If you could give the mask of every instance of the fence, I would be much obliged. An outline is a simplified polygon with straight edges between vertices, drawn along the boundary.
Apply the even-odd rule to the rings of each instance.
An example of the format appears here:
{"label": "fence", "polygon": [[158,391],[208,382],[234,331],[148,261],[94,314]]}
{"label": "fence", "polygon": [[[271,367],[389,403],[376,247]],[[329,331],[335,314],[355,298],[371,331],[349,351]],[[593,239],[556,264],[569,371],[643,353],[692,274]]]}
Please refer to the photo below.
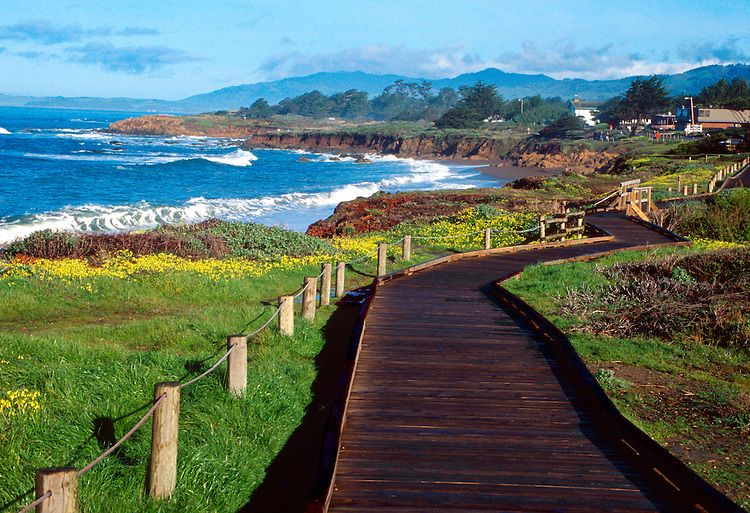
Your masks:
{"label": "fence", "polygon": [[[227,351],[212,367],[188,382],[159,382],[154,385],[154,404],[126,435],[96,459],[80,470],[70,467],[54,467],[38,469],[35,475],[35,488],[36,500],[19,512],[26,513],[36,507],[36,513],[76,513],[78,509],[78,479],[112,453],[149,420],[153,416],[151,452],[146,482],[150,497],[156,500],[170,499],[177,483],[177,455],[181,390],[214,372],[226,360],[226,389],[235,396],[242,397],[247,389],[247,341],[268,327],[274,319],[278,318],[278,330],[283,335],[290,336],[294,335],[294,301],[302,295],[301,318],[314,321],[318,294],[318,282],[320,282],[319,306],[330,305],[333,273],[333,263],[324,263],[319,276],[305,277],[303,287],[296,294],[279,296],[277,309],[262,326],[249,335],[232,335],[227,338]],[[402,260],[411,260],[412,240],[437,239],[447,240],[473,236],[484,233],[484,250],[491,249],[492,233],[529,233],[539,230],[541,242],[574,234],[579,239],[583,232],[583,212],[568,213],[552,216],[541,216],[539,226],[523,230],[494,230],[490,228],[465,234],[443,237],[424,237],[407,235],[395,243],[380,243],[375,251],[349,262],[337,262],[335,278],[334,298],[344,295],[346,267],[377,255],[377,277],[385,275],[387,270],[387,247],[400,246]],[[556,225],[560,228],[553,233],[549,233],[550,227]]]}
{"label": "fence", "polygon": [[[591,210],[603,209],[626,210],[627,215],[637,216],[648,221],[647,213],[653,210],[660,210],[652,200],[652,187],[640,187],[640,179],[636,179],[619,183],[621,188],[590,207]],[[677,184],[675,191],[686,196],[717,192],[716,185],[720,182],[724,182],[718,190],[722,190],[726,183],[725,178],[735,174],[750,164],[750,156],[739,162],[727,166],[721,169],[711,178],[704,191],[697,183],[689,184],[682,184],[682,176],[678,176]],[[668,187],[667,191],[672,192],[672,187]]]}

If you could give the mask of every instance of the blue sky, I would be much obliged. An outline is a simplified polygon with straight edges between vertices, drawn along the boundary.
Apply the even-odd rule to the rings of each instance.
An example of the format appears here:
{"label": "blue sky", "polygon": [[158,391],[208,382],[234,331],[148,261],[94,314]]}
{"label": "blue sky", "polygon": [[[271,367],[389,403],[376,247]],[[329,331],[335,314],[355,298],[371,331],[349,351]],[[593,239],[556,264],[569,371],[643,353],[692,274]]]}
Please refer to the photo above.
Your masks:
{"label": "blue sky", "polygon": [[603,79],[658,73],[677,73],[706,64],[750,63],[750,29],[747,0],[734,1],[652,0],[609,1],[571,0],[475,0],[467,2],[440,0],[317,1],[131,0],[4,0],[0,20],[0,94],[43,96],[89,96],[151,98],[175,100],[225,87],[327,71],[362,71],[434,79],[494,67],[510,73],[544,74],[557,78]]}

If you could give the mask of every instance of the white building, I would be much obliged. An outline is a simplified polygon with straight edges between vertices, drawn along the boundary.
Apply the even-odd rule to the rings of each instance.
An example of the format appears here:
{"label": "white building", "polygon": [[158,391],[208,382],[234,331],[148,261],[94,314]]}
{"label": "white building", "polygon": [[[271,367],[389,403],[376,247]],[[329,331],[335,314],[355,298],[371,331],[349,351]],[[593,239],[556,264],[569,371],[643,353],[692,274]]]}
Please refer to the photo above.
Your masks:
{"label": "white building", "polygon": [[586,125],[591,126],[596,125],[595,117],[598,111],[598,108],[601,104],[601,102],[590,102],[582,101],[578,98],[575,98],[571,103],[570,111],[577,116],[583,118]]}

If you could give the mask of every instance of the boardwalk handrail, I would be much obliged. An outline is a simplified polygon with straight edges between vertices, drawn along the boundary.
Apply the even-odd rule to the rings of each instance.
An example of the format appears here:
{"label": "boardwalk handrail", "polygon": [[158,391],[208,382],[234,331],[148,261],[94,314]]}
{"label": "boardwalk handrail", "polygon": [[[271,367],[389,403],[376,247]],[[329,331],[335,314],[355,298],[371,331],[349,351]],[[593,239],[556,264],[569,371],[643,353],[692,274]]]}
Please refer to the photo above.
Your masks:
{"label": "boardwalk handrail", "polygon": [[[652,187],[639,187],[640,179],[620,182],[620,187],[602,199],[591,205],[585,207],[593,212],[608,200],[614,198],[614,200],[602,208],[606,209],[619,210],[627,209],[628,216],[635,213],[645,219],[634,207],[639,208],[645,202],[648,210],[659,210],[651,200]],[[675,191],[684,197],[716,193],[722,191],[727,185],[727,177],[735,175],[750,165],[750,156],[742,160],[725,166],[717,170],[705,187],[705,192],[699,192],[700,187],[696,182],[691,185],[682,183],[682,176],[678,175]],[[648,198],[641,197],[644,192],[648,193]],[[716,190],[716,185],[721,181],[721,186]],[[667,191],[672,191],[672,187],[668,187]]]}

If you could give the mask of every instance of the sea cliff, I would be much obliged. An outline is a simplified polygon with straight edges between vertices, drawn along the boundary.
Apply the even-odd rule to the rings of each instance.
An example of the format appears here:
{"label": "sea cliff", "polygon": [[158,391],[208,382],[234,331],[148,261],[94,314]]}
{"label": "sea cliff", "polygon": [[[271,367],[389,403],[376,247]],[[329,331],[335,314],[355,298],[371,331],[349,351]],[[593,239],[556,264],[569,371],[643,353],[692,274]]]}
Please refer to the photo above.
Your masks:
{"label": "sea cliff", "polygon": [[109,128],[108,132],[138,135],[223,137],[243,140],[238,144],[244,149],[268,148],[287,149],[303,149],[315,152],[338,153],[373,153],[394,155],[399,157],[438,160],[443,159],[504,160],[513,165],[542,168],[555,168],[584,173],[607,169],[616,154],[604,151],[595,152],[587,148],[573,150],[563,147],[559,142],[538,142],[532,140],[506,137],[469,135],[460,133],[425,133],[414,136],[405,136],[373,132],[365,133],[352,129],[341,129],[336,131],[304,130],[290,130],[277,128],[266,122],[257,120],[250,122],[210,116],[189,117],[159,116],[151,115],[114,122]]}

